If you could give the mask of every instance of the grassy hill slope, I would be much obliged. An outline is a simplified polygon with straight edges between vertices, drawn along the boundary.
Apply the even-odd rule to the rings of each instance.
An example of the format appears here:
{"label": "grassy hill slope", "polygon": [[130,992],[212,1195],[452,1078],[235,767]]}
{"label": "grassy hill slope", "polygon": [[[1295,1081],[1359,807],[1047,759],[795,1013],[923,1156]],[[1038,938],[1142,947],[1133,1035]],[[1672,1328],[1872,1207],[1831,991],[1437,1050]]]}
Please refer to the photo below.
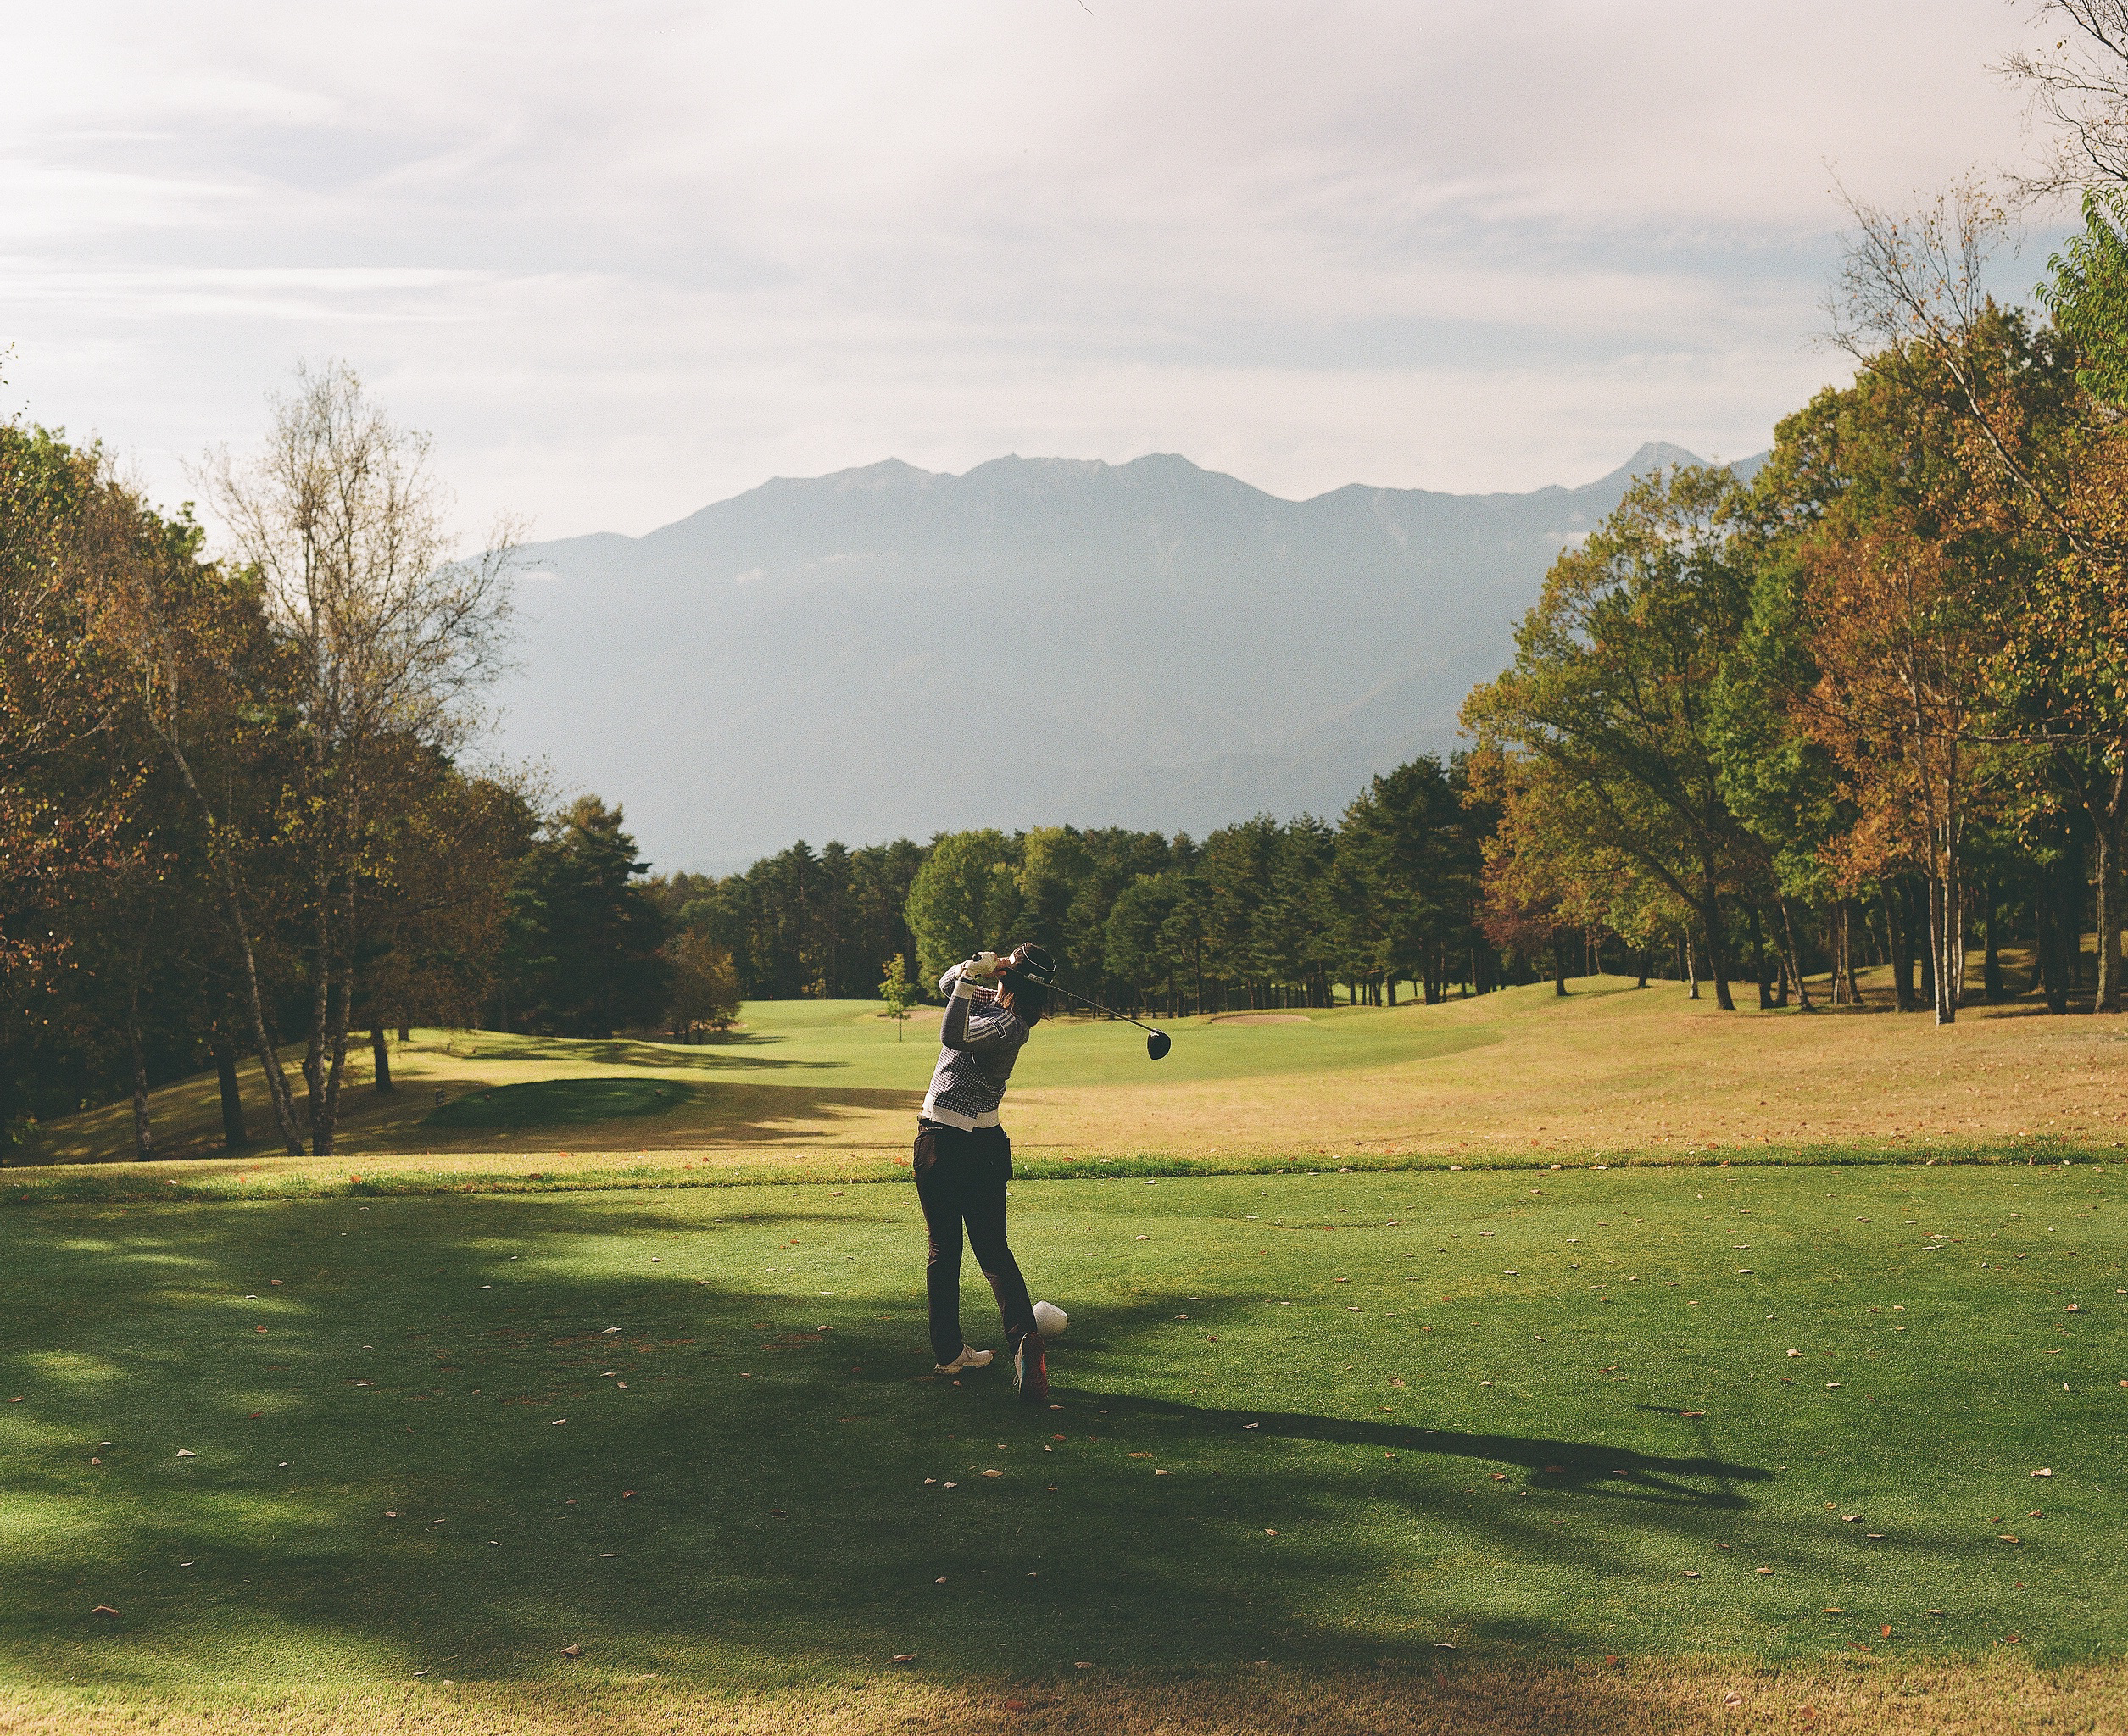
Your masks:
{"label": "grassy hill slope", "polygon": [[[1277,1163],[1639,1161],[1813,1151],[1860,1158],[2002,1150],[2046,1140],[2104,1152],[2128,1138],[2121,1017],[2045,1017],[2028,1000],[1967,1010],[1955,1027],[1872,1010],[1722,1013],[1676,986],[1585,978],[1563,999],[1544,985],[1442,1004],[1173,1021],[1173,1053],[1155,1065],[1129,1026],[1077,1018],[1045,1023],[1022,1058],[1007,1104],[1016,1150],[1029,1163],[1123,1160],[1229,1169]],[[451,1171],[539,1171],[616,1164],[861,1174],[904,1156],[935,1054],[936,1010],[912,1018],[904,1041],[868,1002],[753,1003],[730,1038],[699,1045],[421,1031],[393,1048],[393,1093],[371,1090],[366,1049],[353,1054],[338,1154],[320,1171],[421,1162]],[[231,1159],[222,1153],[214,1080],[205,1077],[163,1088],[152,1101],[160,1154],[211,1173],[283,1174],[309,1166],[259,1142]],[[121,1103],[49,1124],[23,1158],[32,1166],[130,1160],[130,1110]],[[271,1126],[256,1066],[246,1071],[248,1114],[255,1137]]]}

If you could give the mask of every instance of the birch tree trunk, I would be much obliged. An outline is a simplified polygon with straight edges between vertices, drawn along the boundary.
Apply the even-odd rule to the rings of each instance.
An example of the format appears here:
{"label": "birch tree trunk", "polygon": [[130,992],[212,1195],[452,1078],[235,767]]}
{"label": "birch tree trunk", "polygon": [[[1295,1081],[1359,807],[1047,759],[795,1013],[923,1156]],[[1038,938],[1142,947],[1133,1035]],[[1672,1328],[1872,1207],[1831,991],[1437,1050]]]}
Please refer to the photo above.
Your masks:
{"label": "birch tree trunk", "polygon": [[1858,1007],[1863,1004],[1854,962],[1853,931],[1854,904],[1852,900],[1843,899],[1841,904],[1841,963],[1848,1004]]}
{"label": "birch tree trunk", "polygon": [[289,1155],[303,1155],[302,1138],[295,1116],[292,1096],[265,1016],[253,941],[237,872],[220,829],[174,732],[164,737],[182,780],[205,822],[209,852],[222,884],[224,922],[241,964],[247,1014],[278,1127]]}

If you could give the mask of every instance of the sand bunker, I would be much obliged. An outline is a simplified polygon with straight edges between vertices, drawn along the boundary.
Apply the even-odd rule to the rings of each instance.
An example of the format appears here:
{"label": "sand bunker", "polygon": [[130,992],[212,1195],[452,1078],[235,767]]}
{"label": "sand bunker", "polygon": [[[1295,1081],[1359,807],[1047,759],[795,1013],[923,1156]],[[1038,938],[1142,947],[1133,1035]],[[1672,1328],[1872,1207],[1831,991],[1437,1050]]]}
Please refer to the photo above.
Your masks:
{"label": "sand bunker", "polygon": [[1206,1023],[1270,1024],[1304,1024],[1311,1022],[1305,1015],[1291,1012],[1270,1011],[1215,1015],[1207,1020]]}

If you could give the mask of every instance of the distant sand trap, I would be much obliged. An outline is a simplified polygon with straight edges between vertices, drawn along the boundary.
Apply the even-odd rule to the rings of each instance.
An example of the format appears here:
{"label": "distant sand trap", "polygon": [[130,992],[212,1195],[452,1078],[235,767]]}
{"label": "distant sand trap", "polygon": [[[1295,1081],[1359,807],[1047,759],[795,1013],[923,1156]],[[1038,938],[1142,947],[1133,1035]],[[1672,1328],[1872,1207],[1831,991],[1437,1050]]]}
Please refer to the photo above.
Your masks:
{"label": "distant sand trap", "polygon": [[1304,1024],[1311,1022],[1305,1015],[1290,1012],[1251,1012],[1212,1015],[1206,1023],[1265,1024]]}

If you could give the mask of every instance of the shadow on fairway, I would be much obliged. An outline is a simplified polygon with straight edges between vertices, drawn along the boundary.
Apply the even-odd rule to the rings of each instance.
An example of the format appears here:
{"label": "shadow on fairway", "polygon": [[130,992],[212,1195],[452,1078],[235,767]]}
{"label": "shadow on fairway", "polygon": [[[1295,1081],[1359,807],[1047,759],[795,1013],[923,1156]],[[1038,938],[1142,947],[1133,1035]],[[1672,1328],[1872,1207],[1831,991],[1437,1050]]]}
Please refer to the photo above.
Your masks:
{"label": "shadow on fairway", "polygon": [[[1724,1459],[1171,1402],[1118,1391],[1112,1358],[1146,1358],[1164,1301],[1104,1311],[1100,1338],[1060,1349],[1057,1410],[1017,1405],[1001,1366],[961,1385],[933,1378],[923,1341],[920,1232],[912,1197],[878,1188],[766,1210],[742,1197],[481,1195],[192,1205],[33,1208],[0,1215],[1,1399],[0,1410],[0,1651],[18,1681],[165,1686],[563,1677],[568,1645],[611,1680],[644,1672],[746,1689],[872,1672],[900,1652],[949,1679],[1070,1678],[1074,1664],[1180,1671],[1269,1658],[1330,1666],[1432,1661],[1436,1641],[1603,1652],[1690,1550],[1711,1551],[1763,1470]],[[1551,1504],[1472,1476],[1481,1461],[1564,1472]],[[1847,1539],[1798,1533],[1753,1560],[1818,1572]],[[1932,1545],[1947,1567],[1980,1544]],[[970,1273],[968,1320],[989,1305]]]}
{"label": "shadow on fairway", "polygon": [[558,1040],[482,1033],[473,1054],[482,1061],[550,1061],[571,1066],[629,1066],[667,1073],[688,1071],[713,1072],[735,1069],[825,1071],[846,1071],[852,1064],[844,1060],[784,1058],[751,1052],[786,1042],[783,1036],[734,1034],[702,1045],[655,1043],[632,1038]]}
{"label": "shadow on fairway", "polygon": [[1748,1505],[1735,1485],[1766,1481],[1773,1475],[1769,1469],[1727,1461],[1706,1452],[1690,1457],[1650,1455],[1629,1449],[1583,1441],[1498,1434],[1479,1434],[1329,1416],[1236,1409],[1197,1407],[1121,1394],[1099,1395],[1114,1416],[1160,1419],[1207,1437],[1229,1438],[1239,1431],[1270,1438],[1363,1446],[1520,1466],[1543,1487],[1685,1504],[1704,1508],[1737,1508]]}

